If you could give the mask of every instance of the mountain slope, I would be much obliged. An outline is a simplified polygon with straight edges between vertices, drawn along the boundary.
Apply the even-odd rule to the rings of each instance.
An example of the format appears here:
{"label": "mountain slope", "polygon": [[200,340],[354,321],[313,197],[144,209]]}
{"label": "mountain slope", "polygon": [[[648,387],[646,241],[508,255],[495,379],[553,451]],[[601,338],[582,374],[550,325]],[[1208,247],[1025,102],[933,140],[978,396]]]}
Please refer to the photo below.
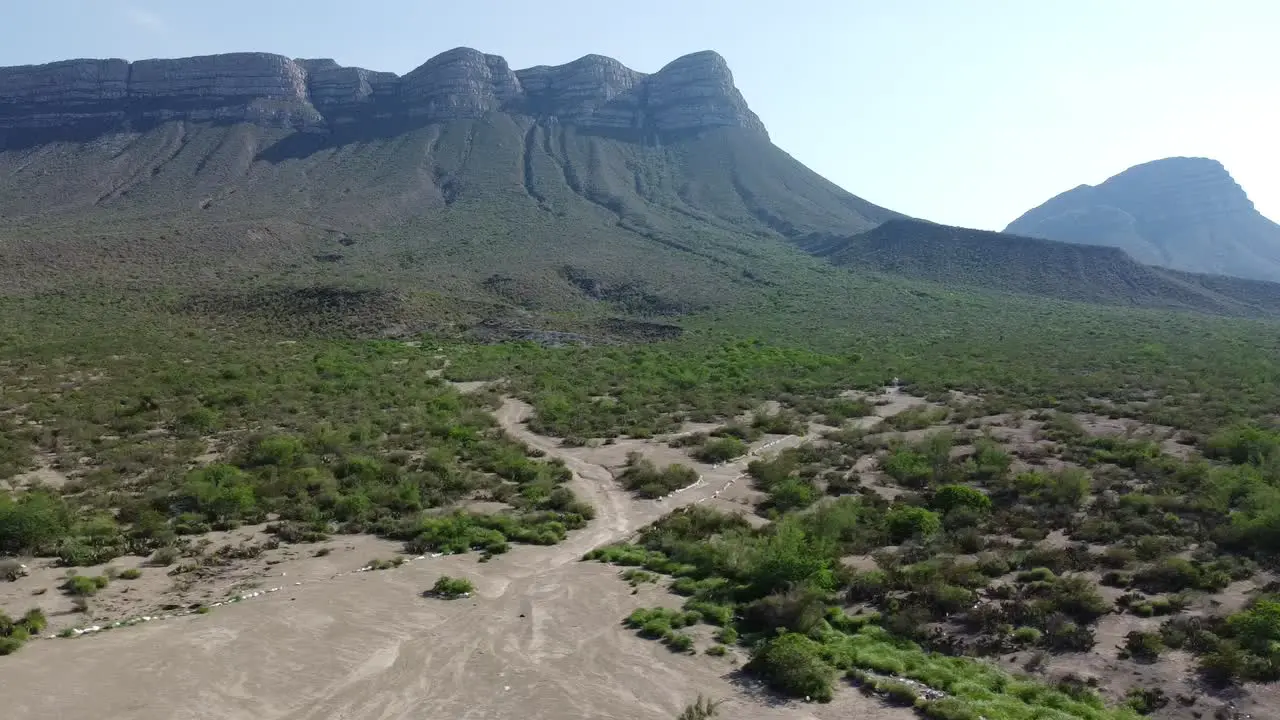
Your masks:
{"label": "mountain slope", "polygon": [[1068,243],[905,220],[891,220],[870,231],[849,237],[811,236],[801,242],[806,249],[838,265],[874,270],[894,275],[980,289],[1103,304],[1189,309],[1228,315],[1264,315],[1280,312],[1280,285],[1174,271],[1140,264],[1117,248]]}
{"label": "mountain slope", "polygon": [[1133,167],[1097,186],[1083,185],[1060,195],[1021,216],[1007,227],[1005,232],[1071,242],[1120,247],[1141,262],[1183,270],[1280,281],[1280,226],[1258,213],[1249,198],[1219,162],[1202,158],[1169,158]]}

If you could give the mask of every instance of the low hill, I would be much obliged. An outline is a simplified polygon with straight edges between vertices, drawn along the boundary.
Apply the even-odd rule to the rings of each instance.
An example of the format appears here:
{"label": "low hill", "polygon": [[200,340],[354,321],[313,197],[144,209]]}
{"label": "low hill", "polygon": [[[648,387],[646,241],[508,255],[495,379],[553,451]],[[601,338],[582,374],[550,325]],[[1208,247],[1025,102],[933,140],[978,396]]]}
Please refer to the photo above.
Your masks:
{"label": "low hill", "polygon": [[1280,284],[1178,272],[1140,264],[1118,248],[1075,244],[906,220],[890,220],[870,231],[849,237],[809,236],[800,242],[806,249],[841,266],[866,269],[922,280],[989,290],[1103,304],[1159,308],[1176,308],[1231,315],[1262,315],[1280,312]]}
{"label": "low hill", "polygon": [[1189,271],[1275,281],[1280,280],[1280,226],[1258,213],[1246,194],[1219,162],[1204,158],[1168,158],[1135,166],[1096,186],[1083,185],[1055,197],[1009,224],[1005,232],[1063,241],[1121,248],[1141,262]]}

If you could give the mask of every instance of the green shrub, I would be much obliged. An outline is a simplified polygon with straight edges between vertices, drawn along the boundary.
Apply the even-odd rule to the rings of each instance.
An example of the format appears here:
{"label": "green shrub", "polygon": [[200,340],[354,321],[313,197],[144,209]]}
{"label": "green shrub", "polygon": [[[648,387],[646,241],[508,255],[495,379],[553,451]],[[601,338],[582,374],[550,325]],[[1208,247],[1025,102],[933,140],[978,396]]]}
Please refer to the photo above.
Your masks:
{"label": "green shrub", "polygon": [[1215,648],[1198,657],[1197,668],[1203,678],[1211,684],[1222,686],[1233,684],[1242,681],[1249,673],[1249,659],[1246,653],[1242,651],[1240,647],[1231,641],[1224,641],[1217,644]]}
{"label": "green shrub", "polygon": [[43,552],[68,535],[73,521],[72,513],[64,500],[48,492],[37,490],[11,496],[7,493],[0,494],[0,553],[16,554]]}
{"label": "green shrub", "polygon": [[474,586],[469,580],[462,578],[454,578],[446,575],[439,578],[427,594],[436,597],[451,599],[468,596],[474,592]]}
{"label": "green shrub", "polygon": [[715,645],[710,647],[705,650],[705,654],[718,657],[725,656],[729,650],[723,645]]}
{"label": "green shrub", "polygon": [[1271,665],[1280,665],[1280,600],[1274,596],[1265,596],[1256,599],[1244,610],[1228,617],[1226,622],[1228,630],[1241,647]]}
{"label": "green shrub", "polygon": [[760,678],[772,689],[789,697],[806,698],[821,702],[828,702],[832,699],[835,670],[822,659],[822,645],[798,633],[784,633],[762,643],[744,669]]}
{"label": "green shrub", "polygon": [[142,574],[141,570],[137,568],[129,568],[120,572],[119,577],[124,580],[132,580],[140,578]]}
{"label": "green shrub", "polygon": [[964,485],[947,485],[939,488],[934,494],[931,505],[941,513],[946,514],[957,508],[963,508],[982,513],[988,512],[992,504],[991,500],[986,494],[975,488]]}
{"label": "green shrub", "polygon": [[941,520],[937,514],[923,508],[908,506],[899,506],[889,511],[885,519],[886,524],[892,540],[897,544],[913,538],[918,539],[931,537],[939,532],[942,528]]}
{"label": "green shrub", "polygon": [[295,436],[282,435],[260,439],[250,453],[248,461],[252,466],[271,465],[281,467],[289,467],[298,464],[305,453],[305,445],[304,440]]}
{"label": "green shrub", "polygon": [[106,576],[92,576],[71,575],[62,586],[63,591],[68,595],[82,597],[90,597],[96,595],[98,591],[108,586],[109,580]]}
{"label": "green shrub", "polygon": [[745,454],[748,446],[742,441],[735,437],[711,438],[693,453],[694,457],[704,462],[711,463],[723,463]]}
{"label": "green shrub", "polygon": [[1016,576],[1017,582],[1022,583],[1045,582],[1052,582],[1058,580],[1055,574],[1050,568],[1038,567],[1030,570],[1019,572]]}
{"label": "green shrub", "polygon": [[16,621],[0,611],[0,656],[8,655],[17,651],[32,636],[37,635],[47,627],[48,622],[44,612],[37,608],[33,608]]}
{"label": "green shrub", "polygon": [[1142,715],[1149,715],[1163,708],[1168,705],[1169,699],[1161,688],[1143,688],[1135,687],[1130,689],[1126,695],[1126,705]]}
{"label": "green shrub", "polygon": [[623,570],[620,574],[621,579],[627,581],[632,587],[636,587],[640,584],[645,583],[655,583],[659,577],[655,574],[647,571],[634,568]]}
{"label": "green shrub", "polygon": [[149,561],[152,564],[158,566],[167,566],[171,565],[178,560],[181,554],[177,548],[171,547],[163,547],[156,550],[152,555]]}
{"label": "green shrub", "polygon": [[1165,647],[1160,633],[1136,631],[1127,632],[1125,641],[1124,650],[1130,657],[1143,662],[1154,662]]}
{"label": "green shrub", "polygon": [[1273,457],[1280,446],[1280,434],[1249,424],[1244,424],[1221,430],[1208,438],[1204,444],[1205,456],[1212,458],[1221,458],[1237,464],[1251,463],[1260,465],[1269,458]]}
{"label": "green shrub", "polygon": [[794,412],[784,410],[774,414],[757,413],[754,417],[752,425],[756,429],[766,434],[789,435],[804,435],[806,428],[801,418]]}
{"label": "green shrub", "polygon": [[687,634],[673,631],[666,634],[663,640],[664,644],[673,652],[692,652],[694,645],[694,639]]}
{"label": "green shrub", "polygon": [[726,626],[719,629],[715,634],[715,640],[726,645],[732,645],[738,642],[739,636],[738,631],[731,627]]}
{"label": "green shrub", "polygon": [[1156,563],[1143,567],[1134,573],[1132,582],[1137,587],[1148,593],[1173,593],[1196,589],[1208,591],[1217,591],[1226,587],[1232,581],[1228,574],[1215,568],[1207,567],[1200,563],[1177,557],[1169,557]]}
{"label": "green shrub", "polygon": [[1036,644],[1041,640],[1042,634],[1038,628],[1024,626],[1016,628],[1012,634],[1012,639],[1019,644],[1030,645]]}
{"label": "green shrub", "polygon": [[875,690],[884,696],[889,703],[896,705],[910,707],[914,705],[919,698],[919,693],[915,686],[900,681],[890,680],[884,680],[874,683]]}
{"label": "green shrub", "polygon": [[929,457],[924,453],[903,445],[893,448],[881,462],[881,467],[885,473],[905,486],[916,488],[925,487],[932,480],[935,470],[934,465]]}
{"label": "green shrub", "polygon": [[625,488],[645,498],[660,498],[680,488],[688,487],[698,481],[698,472],[684,465],[674,464],[660,470],[651,462],[636,452],[628,453],[627,464],[619,478]]}
{"label": "green shrub", "polygon": [[894,429],[902,431],[923,429],[945,421],[950,413],[949,409],[945,407],[933,408],[921,405],[907,409],[900,413],[885,419],[885,424]]}

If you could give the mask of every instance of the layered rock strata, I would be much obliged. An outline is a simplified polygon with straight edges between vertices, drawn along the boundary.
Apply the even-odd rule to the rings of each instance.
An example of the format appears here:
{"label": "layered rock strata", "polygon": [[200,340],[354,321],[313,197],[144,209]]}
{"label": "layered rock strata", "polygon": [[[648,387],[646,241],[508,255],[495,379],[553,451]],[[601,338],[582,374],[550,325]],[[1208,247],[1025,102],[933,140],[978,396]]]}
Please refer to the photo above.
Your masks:
{"label": "layered rock strata", "polygon": [[564,65],[512,70],[503,58],[460,47],[438,55],[404,76],[341,65],[326,59],[293,59],[265,53],[239,53],[166,60],[81,59],[40,65],[0,68],[0,132],[66,128],[107,130],[131,124],[178,119],[201,121],[241,121],[302,129],[318,129],[375,118],[404,118],[430,122],[479,117],[491,112],[511,112],[599,129],[677,132],[716,127],[740,127],[764,134],[764,127],[735,86],[726,61],[713,51],[683,56],[650,76],[630,69],[610,58],[593,54]]}

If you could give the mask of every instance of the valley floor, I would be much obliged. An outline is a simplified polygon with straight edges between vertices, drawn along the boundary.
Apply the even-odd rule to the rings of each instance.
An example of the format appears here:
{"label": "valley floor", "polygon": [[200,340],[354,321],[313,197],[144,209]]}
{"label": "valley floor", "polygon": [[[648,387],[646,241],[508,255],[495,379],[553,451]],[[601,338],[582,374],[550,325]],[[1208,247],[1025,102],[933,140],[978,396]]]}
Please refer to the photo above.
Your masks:
{"label": "valley floor", "polygon": [[[475,555],[430,557],[387,571],[352,573],[373,555],[393,553],[395,545],[361,536],[329,543],[336,551],[322,558],[296,556],[262,568],[260,587],[282,587],[279,591],[198,614],[134,626],[82,638],[37,641],[4,663],[5,686],[23,689],[11,706],[13,718],[150,718],[357,719],[425,717],[671,718],[700,693],[725,700],[721,713],[738,718],[908,718],[911,713],[848,690],[826,705],[779,701],[740,676],[741,651],[722,657],[676,654],[627,630],[619,621],[637,607],[678,606],[680,600],[656,584],[641,585],[635,593],[608,565],[579,562],[586,551],[622,539],[676,507],[704,501],[735,509],[753,492],[740,480],[748,458],[717,467],[704,466],[700,484],[661,500],[637,500],[616,485],[609,468],[642,442],[655,452],[677,453],[652,441],[626,441],[594,448],[561,448],[559,441],[534,434],[522,424],[531,408],[508,398],[497,414],[503,428],[521,441],[563,459],[574,473],[573,490],[598,508],[597,518],[562,544],[549,547],[523,546],[478,565]],[[477,588],[473,597],[451,601],[424,599],[420,594],[442,573],[469,578]],[[50,577],[37,571],[5,591],[26,593]],[[802,438],[768,436],[755,444],[776,449],[798,443]]]}

